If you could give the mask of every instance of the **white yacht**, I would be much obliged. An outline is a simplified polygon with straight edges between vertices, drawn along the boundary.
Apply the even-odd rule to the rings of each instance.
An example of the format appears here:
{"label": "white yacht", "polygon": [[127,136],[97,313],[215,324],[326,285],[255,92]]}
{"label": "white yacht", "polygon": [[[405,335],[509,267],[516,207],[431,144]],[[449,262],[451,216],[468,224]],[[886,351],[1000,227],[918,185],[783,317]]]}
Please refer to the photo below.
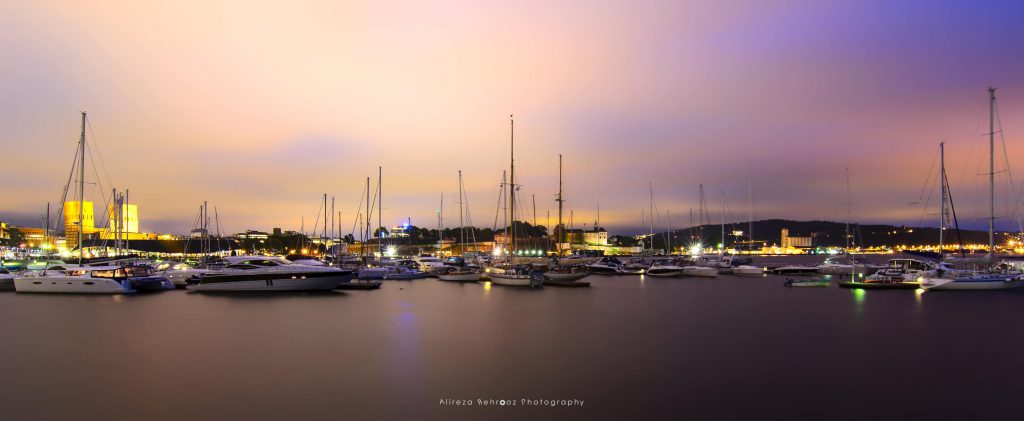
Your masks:
{"label": "white yacht", "polygon": [[187,289],[197,291],[220,292],[236,291],[240,292],[255,291],[295,291],[330,290],[350,281],[353,272],[327,266],[316,266],[296,264],[283,258],[267,256],[233,256],[225,258],[229,264],[222,270],[203,273],[189,281]]}
{"label": "white yacht", "polygon": [[14,278],[14,283],[17,293],[80,293],[113,294],[130,293],[135,291],[132,287],[133,268],[129,267],[109,266],[72,267],[62,271],[44,271],[30,276]]}
{"label": "white yacht", "polygon": [[534,271],[530,268],[526,266],[518,266],[514,267],[490,267],[488,271],[488,276],[491,282],[495,284],[509,286],[515,286],[538,287],[543,286],[544,278],[543,274],[539,271]]}
{"label": "white yacht", "polygon": [[760,277],[764,275],[764,269],[761,267],[750,265],[741,265],[739,266],[732,267],[732,272],[734,275],[745,276],[756,276]]}
{"label": "white yacht", "polygon": [[714,267],[704,266],[683,266],[682,269],[682,276],[705,277],[718,277],[718,268]]}
{"label": "white yacht", "polygon": [[986,273],[977,273],[977,274],[961,277],[948,278],[934,277],[924,277],[920,278],[920,287],[926,290],[991,290],[1016,288],[1024,286],[1024,275],[1014,274]]}
{"label": "white yacht", "polygon": [[438,279],[444,281],[467,282],[476,282],[480,281],[482,276],[479,271],[468,269],[461,269],[457,270],[453,270],[443,274],[438,274]]}
{"label": "white yacht", "polygon": [[647,269],[646,274],[655,277],[675,277],[680,276],[683,272],[684,268],[679,266],[671,265],[667,265],[659,263],[655,263]]}
{"label": "white yacht", "polygon": [[448,272],[451,267],[447,265],[445,265],[443,260],[437,257],[429,256],[420,256],[413,259],[417,265],[419,270],[431,276],[436,276]]}

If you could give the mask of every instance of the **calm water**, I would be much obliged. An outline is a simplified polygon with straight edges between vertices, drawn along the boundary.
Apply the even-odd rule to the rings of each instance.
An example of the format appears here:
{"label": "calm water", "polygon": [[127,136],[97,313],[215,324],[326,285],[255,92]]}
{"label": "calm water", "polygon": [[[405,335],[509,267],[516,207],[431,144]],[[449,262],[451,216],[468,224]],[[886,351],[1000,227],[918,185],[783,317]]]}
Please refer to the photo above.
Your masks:
{"label": "calm water", "polygon": [[[671,418],[702,419],[811,419],[1024,417],[1024,292],[857,291],[834,288],[785,289],[780,278],[673,279],[593,276],[593,288],[529,290],[428,280],[387,282],[380,291],[262,296],[201,295],[180,291],[120,297],[0,294],[0,411],[5,419],[399,419],[537,419]],[[515,399],[520,406],[464,407],[438,405],[444,399]],[[583,407],[523,407],[523,399],[583,399]]]}

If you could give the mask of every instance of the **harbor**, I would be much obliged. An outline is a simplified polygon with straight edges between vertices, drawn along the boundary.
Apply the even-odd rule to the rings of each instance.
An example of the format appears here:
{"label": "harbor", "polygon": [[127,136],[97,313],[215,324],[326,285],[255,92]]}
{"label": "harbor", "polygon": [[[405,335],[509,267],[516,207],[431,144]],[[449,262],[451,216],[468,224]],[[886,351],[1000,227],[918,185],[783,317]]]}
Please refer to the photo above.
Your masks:
{"label": "harbor", "polygon": [[253,420],[809,420],[1024,420],[1020,402],[1024,339],[1018,333],[1024,301],[1024,57],[1024,1],[821,2],[812,0],[580,2],[520,1],[370,2],[355,0],[152,2],[0,2],[0,401],[0,420],[10,420]]}
{"label": "harbor", "polygon": [[[281,419],[335,419],[341,414],[357,418],[505,419],[624,418],[758,418],[767,412],[781,418],[866,418],[883,411],[892,418],[988,418],[1017,412],[1014,372],[1019,372],[1024,343],[1013,334],[1022,290],[971,293],[855,290],[832,288],[785,289],[782,276],[672,279],[650,277],[591,275],[592,288],[539,290],[425,280],[392,281],[379,290],[275,295],[206,295],[184,291],[116,296],[0,294],[0,334],[10,339],[0,351],[5,415],[12,418],[70,418],[87,411],[109,418]],[[477,399],[515,399],[584,400],[582,407],[475,405]],[[959,390],[957,399],[932,400],[928,405],[906,405],[907,395],[926,396],[947,392],[949,378],[971,379],[971,387]],[[110,391],[134,389],[146,385],[133,397],[108,406]],[[773,263],[810,264],[817,261],[800,256],[779,258]],[[441,405],[443,399],[473,400],[473,406]],[[63,396],[60,406],[49,404],[55,395]],[[858,405],[849,405],[850,394],[860,396]]]}

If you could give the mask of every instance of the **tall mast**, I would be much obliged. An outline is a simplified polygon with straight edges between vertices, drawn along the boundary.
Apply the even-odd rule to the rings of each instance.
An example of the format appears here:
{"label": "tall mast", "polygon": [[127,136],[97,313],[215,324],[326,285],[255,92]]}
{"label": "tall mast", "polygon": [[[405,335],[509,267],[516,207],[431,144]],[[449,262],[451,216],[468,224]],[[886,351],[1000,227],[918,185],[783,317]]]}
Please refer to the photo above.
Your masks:
{"label": "tall mast", "polygon": [[370,182],[370,177],[368,176],[366,180],[366,197],[365,214],[364,218],[366,223],[364,230],[364,241],[361,250],[363,251],[364,259],[364,265],[366,262],[366,255],[367,257],[366,248],[366,244],[369,240],[370,230],[370,221],[369,217],[370,205],[370,194],[369,190]]}
{"label": "tall mast", "polygon": [[86,113],[82,111],[81,135],[80,139],[79,164],[79,207],[78,230],[79,264],[80,266],[84,257],[83,231],[84,225],[84,181],[85,149]]}
{"label": "tall mast", "polygon": [[515,216],[515,121],[510,113],[509,118],[509,137],[511,145],[511,159],[509,169],[509,229],[510,233],[509,238],[509,257],[511,260],[512,252],[515,248]]}
{"label": "tall mast", "polygon": [[556,254],[561,256],[561,244],[564,240],[563,211],[563,205],[564,201],[563,192],[562,159],[562,155],[559,153],[559,189],[557,198],[558,206],[558,220],[556,248]]}
{"label": "tall mast", "polygon": [[459,200],[458,198],[459,208],[460,239],[460,243],[462,250],[464,256],[465,253],[465,233],[463,215],[463,209],[464,205],[463,198],[463,186],[462,175],[461,170],[458,171],[459,179]]}
{"label": "tall mast", "polygon": [[437,224],[438,230],[438,256],[440,256],[443,243],[442,221],[443,203],[443,191],[440,197],[440,204],[437,212],[438,218],[438,226]]}
{"label": "tall mast", "polygon": [[649,238],[651,239],[652,249],[653,251],[653,231],[654,219],[653,202],[654,204],[653,195],[653,183],[649,182],[650,204],[650,209],[649,213],[650,217],[649,232]]}
{"label": "tall mast", "polygon": [[989,229],[989,249],[990,257],[994,257],[994,226],[995,214],[994,210],[995,204],[994,179],[995,170],[994,169],[994,136],[995,132],[994,123],[994,111],[996,98],[995,95],[996,88],[991,87],[988,89],[990,96],[990,131],[989,135],[990,139],[990,172],[989,176],[990,186],[990,206]]}
{"label": "tall mast", "polygon": [[749,203],[748,216],[748,235],[750,243],[748,249],[748,250],[752,250],[754,245],[753,226],[753,203],[752,182],[752,178],[750,173],[749,164],[748,165],[748,199]]}
{"label": "tall mast", "polygon": [[848,251],[850,247],[850,223],[852,211],[851,207],[850,192],[850,184],[849,171],[848,166],[845,170],[846,181],[845,186],[847,215],[846,222],[845,232],[846,244],[846,250]]}
{"label": "tall mast", "polygon": [[[324,197],[323,205],[324,207],[324,218],[323,222],[322,235],[321,239],[323,243],[325,248],[324,252],[324,258],[326,256],[327,248],[327,242],[326,238],[327,236],[328,216],[327,197],[327,193],[324,193],[323,197]],[[216,213],[216,207],[215,210]]]}
{"label": "tall mast", "polygon": [[726,191],[722,190],[722,202],[721,225],[721,239],[722,245],[720,249],[722,253],[724,253],[726,241],[725,234],[725,192]]}
{"label": "tall mast", "polygon": [[[377,230],[382,230],[382,167],[378,167],[379,172],[378,177],[378,201],[377,199],[378,207],[378,226]],[[378,255],[383,257],[382,238],[382,231],[377,235],[378,249]]]}
{"label": "tall mast", "polygon": [[[531,194],[532,212],[533,227],[536,228],[537,224],[536,211],[536,205],[535,194]],[[532,234],[527,234],[529,235],[527,236],[532,238]],[[532,244],[532,239],[531,242]]]}
{"label": "tall mast", "polygon": [[203,244],[202,246],[205,257],[209,257],[210,251],[209,228],[208,230],[209,222],[208,209],[208,205],[207,201],[204,201],[203,210]]}
{"label": "tall mast", "polygon": [[943,254],[944,232],[946,220],[946,192],[944,158],[944,142],[940,142],[940,176],[941,196],[939,242],[939,261],[943,260]]}
{"label": "tall mast", "polygon": [[[124,205],[124,209],[119,209],[119,215],[121,215],[121,212],[126,211],[129,203],[129,190],[127,189],[125,190]],[[124,248],[126,253],[129,246],[129,238],[126,232],[124,235]],[[119,222],[120,227],[122,232],[124,231],[124,222]],[[120,217],[123,218],[123,216]]]}

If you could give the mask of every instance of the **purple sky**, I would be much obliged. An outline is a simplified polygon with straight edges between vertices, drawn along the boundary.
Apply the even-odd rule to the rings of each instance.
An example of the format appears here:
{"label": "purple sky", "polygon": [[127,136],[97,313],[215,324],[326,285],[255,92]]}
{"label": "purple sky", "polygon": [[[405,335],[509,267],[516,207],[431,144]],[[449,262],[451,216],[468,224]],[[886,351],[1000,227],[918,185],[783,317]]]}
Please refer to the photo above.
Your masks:
{"label": "purple sky", "polygon": [[[475,225],[492,226],[501,171],[508,166],[508,114],[516,114],[517,168],[523,200],[535,193],[539,223],[556,208],[557,154],[564,154],[567,207],[575,211],[577,226],[592,222],[600,202],[602,223],[615,231],[637,229],[652,183],[662,226],[686,226],[702,182],[716,222],[724,189],[730,221],[747,219],[747,174],[752,175],[757,218],[844,219],[843,167],[850,167],[854,220],[934,225],[938,189],[923,189],[941,140],[947,141],[947,165],[962,222],[978,227],[985,208],[984,168],[988,85],[999,87],[999,109],[1014,182],[1024,181],[1020,116],[1024,114],[1024,4],[1017,2],[858,1],[480,2],[216,2],[184,2],[145,6],[130,2],[7,2],[0,4],[0,135],[4,174],[0,220],[33,224],[47,204],[59,201],[78,135],[78,111],[89,111],[93,144],[106,165],[98,171],[104,189],[129,188],[146,231],[186,232],[202,199],[216,205],[226,230],[298,228],[301,218],[314,219],[322,193],[336,196],[346,227],[350,227],[365,177],[384,167],[384,222],[434,226],[440,193],[446,194],[445,225],[457,225],[456,170],[463,169]],[[999,215],[1016,217],[1017,188],[1011,188],[1001,172]],[[87,199],[100,201],[95,187]],[[930,209],[921,209],[931,191]],[[1005,217],[1002,228],[1016,227]]]}

